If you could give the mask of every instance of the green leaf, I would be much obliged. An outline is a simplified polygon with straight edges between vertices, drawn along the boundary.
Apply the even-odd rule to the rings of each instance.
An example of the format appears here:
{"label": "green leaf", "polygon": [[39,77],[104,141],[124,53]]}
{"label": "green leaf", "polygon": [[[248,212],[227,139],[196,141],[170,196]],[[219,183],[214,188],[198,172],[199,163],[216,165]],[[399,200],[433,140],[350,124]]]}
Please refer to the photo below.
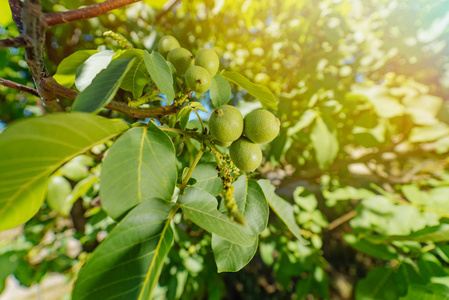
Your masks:
{"label": "green leaf", "polygon": [[422,254],[419,258],[418,262],[419,272],[422,277],[423,278],[427,280],[431,279],[433,277],[447,277],[448,274],[445,271],[439,259],[434,255],[431,253],[427,252]]}
{"label": "green leaf", "polygon": [[224,272],[236,272],[240,270],[251,261],[257,251],[259,237],[257,236],[255,240],[253,245],[249,247],[245,247],[228,241],[219,237],[219,236],[212,234],[212,247],[217,267],[219,273]]}
{"label": "green leaf", "polygon": [[[258,184],[253,180],[247,181],[245,176],[241,176],[233,185],[235,189],[234,193],[236,202],[238,206],[239,212],[243,214],[247,222],[247,228],[250,233],[256,235],[260,234],[267,226],[269,212],[268,205],[262,190]],[[225,240],[214,234],[212,236],[212,247],[218,270],[218,272],[236,272],[243,268],[253,257],[257,250],[258,238],[251,247],[244,247]]]}
{"label": "green leaf", "polygon": [[119,56],[118,58],[135,58],[134,62],[129,70],[126,74],[120,87],[124,90],[132,92],[134,98],[138,98],[142,95],[144,87],[148,84],[149,80],[149,76],[144,61],[143,54],[143,50],[139,49],[132,49],[128,50]]}
{"label": "green leaf", "polygon": [[352,92],[359,95],[352,95],[355,96],[360,96],[369,101],[373,107],[376,113],[380,117],[387,118],[391,118],[403,115],[406,108],[400,103],[398,99],[389,95],[389,91],[387,87],[379,85],[375,85],[369,86],[361,84],[354,84],[352,87]]}
{"label": "green leaf", "polygon": [[175,149],[169,137],[162,131],[150,122],[148,128],[142,127],[136,127],[129,130],[116,141],[109,150],[104,160],[100,178],[101,185],[100,190],[101,199],[104,209],[112,218],[117,219],[133,207],[143,202],[155,199],[159,199],[170,200],[174,192],[177,176]]}
{"label": "green leaf", "polygon": [[437,140],[449,134],[449,126],[444,123],[441,122],[434,125],[416,127],[412,128],[409,138],[410,142],[429,142]]}
{"label": "green leaf", "polygon": [[200,102],[192,101],[189,102],[189,107],[190,107],[196,110],[200,110],[207,113],[208,112],[203,106]]}
{"label": "green leaf", "polygon": [[115,298],[126,299],[151,299],[151,294],[158,281],[164,261],[173,243],[174,237],[170,225],[170,221],[176,211],[172,203],[156,199],[142,203],[133,209],[94,251],[92,256],[82,269],[74,286],[72,299],[111,299]]}
{"label": "green leaf", "polygon": [[[6,27],[13,22],[11,10],[8,1],[1,1],[0,4],[0,26]],[[1,294],[1,290],[0,292]]]}
{"label": "green leaf", "polygon": [[173,101],[175,96],[173,86],[173,78],[170,69],[165,60],[161,54],[157,52],[153,52],[149,55],[148,51],[144,51],[143,56],[145,63],[147,69],[151,77],[161,92],[162,94],[166,95],[167,99],[169,103]]}
{"label": "green leaf", "polygon": [[215,234],[224,239],[246,247],[253,245],[256,239],[256,237],[247,233],[247,228],[232,221],[226,216],[219,212],[217,209],[218,204],[216,199],[210,194],[203,190],[198,188],[191,187],[186,189],[184,194],[178,200],[184,214],[193,222],[207,231]]}
{"label": "green leaf", "polygon": [[259,84],[255,84],[251,82],[246,78],[240,74],[236,72],[227,71],[220,74],[225,78],[230,81],[236,84],[247,91],[251,95],[258,99],[264,108],[276,110],[278,109],[277,106],[276,98],[268,88],[264,86]]}
{"label": "green leaf", "polygon": [[103,70],[95,77],[90,85],[78,95],[72,107],[72,111],[79,111],[93,113],[98,112],[102,107],[106,105],[112,100],[120,86],[126,74],[133,64],[134,58],[123,58],[121,59],[114,59],[107,68]]}
{"label": "green leaf", "polygon": [[231,96],[231,89],[229,84],[227,80],[223,78],[220,74],[216,74],[212,79],[212,80],[209,92],[210,92],[210,97],[214,108],[215,107],[216,108],[220,106],[224,105],[230,100]]}
{"label": "green leaf", "polygon": [[327,168],[334,160],[338,154],[339,146],[336,134],[335,128],[329,128],[329,124],[326,124],[321,117],[317,117],[311,131],[310,136],[315,152],[317,161],[320,168],[323,169]]}
{"label": "green leaf", "polygon": [[47,202],[51,209],[55,210],[60,214],[66,216],[69,214],[70,210],[68,207],[67,201],[72,191],[72,187],[69,181],[65,178],[61,176],[52,176],[49,181],[47,185]]}
{"label": "green leaf", "polygon": [[248,232],[254,235],[260,234],[267,227],[269,211],[268,204],[263,191],[257,182],[253,180],[249,180],[247,181],[245,176],[241,176],[233,185],[235,189],[234,196],[240,212],[246,217]]}
{"label": "green leaf", "polygon": [[398,294],[397,288],[396,284],[394,280],[394,273],[392,268],[380,267],[382,268],[376,268],[371,270],[365,278],[359,281],[356,287],[356,294],[355,299],[360,300],[371,300],[375,299],[390,300],[395,300],[399,299]]}
{"label": "green leaf", "polygon": [[428,227],[418,231],[414,232],[407,236],[392,236],[388,238],[391,240],[409,240],[421,242],[445,242],[449,241],[449,224],[442,224],[438,226]]}
{"label": "green leaf", "polygon": [[93,185],[98,183],[98,177],[93,175],[90,175],[90,176],[82,180],[75,185],[71,194],[66,200],[65,210],[66,209],[65,213],[67,216],[70,212],[74,203],[80,198],[84,196],[92,187]]}
{"label": "green leaf", "polygon": [[109,50],[105,50],[94,54],[85,60],[83,64],[79,66],[76,72],[75,84],[78,90],[81,91],[85,90],[92,82],[95,77],[99,73],[104,69],[108,67],[111,62],[112,58],[115,54],[114,51]]}
{"label": "green leaf", "polygon": [[164,5],[167,1],[168,0],[145,0],[144,2],[148,5],[156,9],[162,9]]}
{"label": "green leaf", "polygon": [[294,125],[288,128],[287,133],[290,136],[295,134],[310,125],[314,121],[318,114],[316,110],[310,109],[309,109],[305,111],[304,112],[298,122]]}
{"label": "green leaf", "polygon": [[175,127],[179,128],[183,130],[185,129],[188,123],[190,116],[191,111],[192,113],[192,108],[188,106],[185,106],[175,114],[170,117],[169,122],[169,126],[171,127]]}
{"label": "green leaf", "polygon": [[81,153],[85,152],[97,144],[102,143],[114,137],[129,128],[127,124],[121,121],[107,119],[87,114],[77,113],[68,114],[63,113],[25,119],[12,124],[0,135],[0,147],[2,154],[0,158],[0,230],[8,229],[18,225],[30,219],[39,209],[43,201],[48,176],[63,164]]}
{"label": "green leaf", "polygon": [[369,240],[365,238],[358,238],[354,235],[350,234],[344,234],[344,240],[355,249],[377,258],[385,260],[390,260],[398,258],[398,254],[395,248],[391,246],[385,244],[379,243],[374,243]]}
{"label": "green leaf", "polygon": [[397,284],[398,290],[400,295],[403,296],[407,294],[407,291],[411,285],[420,284],[424,284],[424,281],[418,273],[418,269],[413,261],[413,265],[409,263],[404,261],[400,265],[394,275],[395,277],[395,281]]}
{"label": "green leaf", "polygon": [[301,230],[297,224],[293,212],[293,206],[286,201],[280,197],[275,193],[275,188],[268,179],[262,179],[258,181],[258,185],[262,188],[264,195],[272,209],[285,224],[295,237],[303,243],[307,245],[307,241],[304,240],[301,235]]}
{"label": "green leaf", "polygon": [[221,193],[222,189],[222,181],[220,177],[218,177],[218,173],[216,169],[216,163],[210,162],[212,163],[206,163],[198,164],[195,168],[191,176],[197,180],[195,187],[203,189],[212,195],[217,197]]}
{"label": "green leaf", "polygon": [[60,84],[66,87],[71,88],[75,82],[75,78],[77,70],[88,58],[99,52],[96,50],[81,50],[74,53],[63,59],[59,65],[58,64],[57,70],[53,78]]}
{"label": "green leaf", "polygon": [[0,255],[0,267],[1,265],[0,272],[0,296],[3,291],[5,287],[7,277],[15,272],[18,266],[18,255],[13,251]]}
{"label": "green leaf", "polygon": [[416,299],[423,300],[448,300],[449,298],[446,293],[440,293],[434,290],[436,289],[431,285],[424,285],[414,284],[409,287],[408,292],[406,296],[401,298],[401,300],[418,300]]}
{"label": "green leaf", "polygon": [[313,281],[313,278],[310,276],[308,276],[304,278],[301,278],[296,287],[296,299],[300,300],[304,300],[308,298],[307,297],[311,292],[312,285]]}

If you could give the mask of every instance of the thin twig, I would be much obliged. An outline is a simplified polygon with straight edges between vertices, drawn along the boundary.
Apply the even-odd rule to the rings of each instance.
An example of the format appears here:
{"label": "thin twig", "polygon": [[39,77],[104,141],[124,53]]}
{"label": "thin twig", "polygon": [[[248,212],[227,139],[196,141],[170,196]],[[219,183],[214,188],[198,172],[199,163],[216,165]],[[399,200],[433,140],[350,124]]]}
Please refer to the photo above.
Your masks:
{"label": "thin twig", "polygon": [[[165,106],[149,108],[141,108],[129,107],[127,103],[112,100],[105,108],[117,111],[134,118],[160,118],[165,115],[170,115],[175,113],[180,109],[175,105]],[[42,83],[46,89],[57,95],[65,97],[71,100],[75,101],[78,94],[77,92],[69,88],[67,88],[57,83],[52,77],[49,77],[42,81]]]}
{"label": "thin twig", "polygon": [[93,18],[110,11],[133,3],[141,1],[142,0],[107,0],[100,3],[77,9],[66,11],[65,12],[49,13],[45,14],[45,20],[47,27],[51,27],[57,25],[85,19]]}
{"label": "thin twig", "polygon": [[161,11],[157,14],[155,19],[157,23],[163,16],[164,16],[174,8],[175,6],[181,2],[181,0],[174,0],[172,4],[166,9]]}
{"label": "thin twig", "polygon": [[33,95],[39,97],[40,97],[39,94],[36,89],[31,88],[27,86],[16,83],[12,81],[1,78],[0,79],[0,85],[16,89]]}
{"label": "thin twig", "polygon": [[171,115],[176,113],[180,108],[174,104],[167,106],[156,107],[148,108],[138,108],[130,107],[124,102],[112,101],[104,107],[106,108],[120,112],[128,116],[135,118],[154,118],[159,119],[166,115]]}
{"label": "thin twig", "polygon": [[326,230],[329,231],[330,231],[341,225],[346,222],[350,220],[356,216],[356,212],[353,210],[341,216],[333,221],[327,226]]}
{"label": "thin twig", "polygon": [[30,43],[29,39],[25,36],[17,36],[19,37],[12,38],[8,38],[0,40],[0,49],[3,48],[11,47],[16,48],[23,46],[28,46]]}

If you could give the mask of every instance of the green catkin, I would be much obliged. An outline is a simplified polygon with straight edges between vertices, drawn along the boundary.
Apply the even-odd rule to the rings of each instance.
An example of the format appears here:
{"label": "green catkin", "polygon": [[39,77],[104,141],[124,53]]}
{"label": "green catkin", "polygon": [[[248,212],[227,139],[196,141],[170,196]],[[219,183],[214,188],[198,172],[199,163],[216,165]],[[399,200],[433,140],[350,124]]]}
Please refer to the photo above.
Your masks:
{"label": "green catkin", "polygon": [[225,206],[227,212],[227,216],[232,220],[242,225],[246,225],[246,220],[243,215],[239,212],[237,203],[236,203],[234,195],[234,188],[232,185],[234,179],[231,174],[238,170],[236,168],[231,161],[229,155],[222,156],[215,152],[215,156],[218,164],[217,168],[218,176],[222,179],[223,189],[222,195]]}
{"label": "green catkin", "polygon": [[116,41],[121,49],[132,49],[133,47],[129,45],[127,40],[126,39],[111,31],[106,31],[108,32],[104,32],[103,35],[105,37],[109,37]]}

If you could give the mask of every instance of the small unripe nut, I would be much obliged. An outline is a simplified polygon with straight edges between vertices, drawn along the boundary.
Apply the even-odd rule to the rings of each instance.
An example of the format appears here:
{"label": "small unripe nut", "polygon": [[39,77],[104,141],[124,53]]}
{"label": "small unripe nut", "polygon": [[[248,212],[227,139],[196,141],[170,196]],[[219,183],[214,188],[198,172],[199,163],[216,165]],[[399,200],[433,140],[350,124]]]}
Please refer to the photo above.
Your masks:
{"label": "small unripe nut", "polygon": [[194,65],[194,57],[191,52],[184,48],[180,47],[174,49],[169,52],[167,56],[167,60],[171,62],[175,68],[178,76],[180,77],[185,74],[188,69],[192,66]]}
{"label": "small unripe nut", "polygon": [[239,110],[232,106],[228,105],[224,105],[214,110],[209,120],[209,129],[211,134],[214,139],[223,142],[231,142],[236,140],[242,135],[243,129],[243,118]]}
{"label": "small unripe nut", "polygon": [[219,58],[215,51],[211,49],[200,49],[196,55],[195,58],[195,65],[205,68],[210,74],[212,78],[217,73],[219,66]]}
{"label": "small unripe nut", "polygon": [[254,171],[258,167],[259,167],[262,161],[262,152],[259,145],[255,144],[245,137],[242,137],[232,143],[229,149],[231,158],[235,166],[241,170],[250,172]]}
{"label": "small unripe nut", "polygon": [[180,45],[177,39],[174,37],[170,35],[166,35],[159,40],[158,47],[158,52],[165,58],[166,58],[168,53],[172,50],[180,47]]}
{"label": "small unripe nut", "polygon": [[207,91],[210,87],[212,82],[212,79],[208,71],[201,67],[197,66],[192,66],[187,70],[185,79],[186,81],[187,86],[193,91],[199,94],[199,93],[203,93]]}
{"label": "small unripe nut", "polygon": [[252,112],[245,116],[244,121],[244,135],[248,138],[253,142],[258,144],[262,144],[270,142],[279,134],[280,128],[280,120],[274,116],[271,112],[263,109],[259,109]]}

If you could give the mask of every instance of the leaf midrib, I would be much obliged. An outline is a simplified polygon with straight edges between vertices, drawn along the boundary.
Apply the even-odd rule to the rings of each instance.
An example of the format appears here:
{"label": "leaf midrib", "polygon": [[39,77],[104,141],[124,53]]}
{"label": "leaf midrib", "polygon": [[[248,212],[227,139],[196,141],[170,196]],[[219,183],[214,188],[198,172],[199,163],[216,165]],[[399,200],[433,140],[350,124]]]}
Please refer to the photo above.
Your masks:
{"label": "leaf midrib", "polygon": [[171,220],[179,208],[180,207],[177,203],[172,209],[167,219],[164,227],[160,235],[161,237],[159,240],[157,245],[154,251],[154,256],[153,254],[152,260],[141,289],[138,299],[138,300],[142,300],[143,295],[151,275],[153,268],[161,246],[163,240],[165,236],[165,233],[167,229],[170,225]]}

